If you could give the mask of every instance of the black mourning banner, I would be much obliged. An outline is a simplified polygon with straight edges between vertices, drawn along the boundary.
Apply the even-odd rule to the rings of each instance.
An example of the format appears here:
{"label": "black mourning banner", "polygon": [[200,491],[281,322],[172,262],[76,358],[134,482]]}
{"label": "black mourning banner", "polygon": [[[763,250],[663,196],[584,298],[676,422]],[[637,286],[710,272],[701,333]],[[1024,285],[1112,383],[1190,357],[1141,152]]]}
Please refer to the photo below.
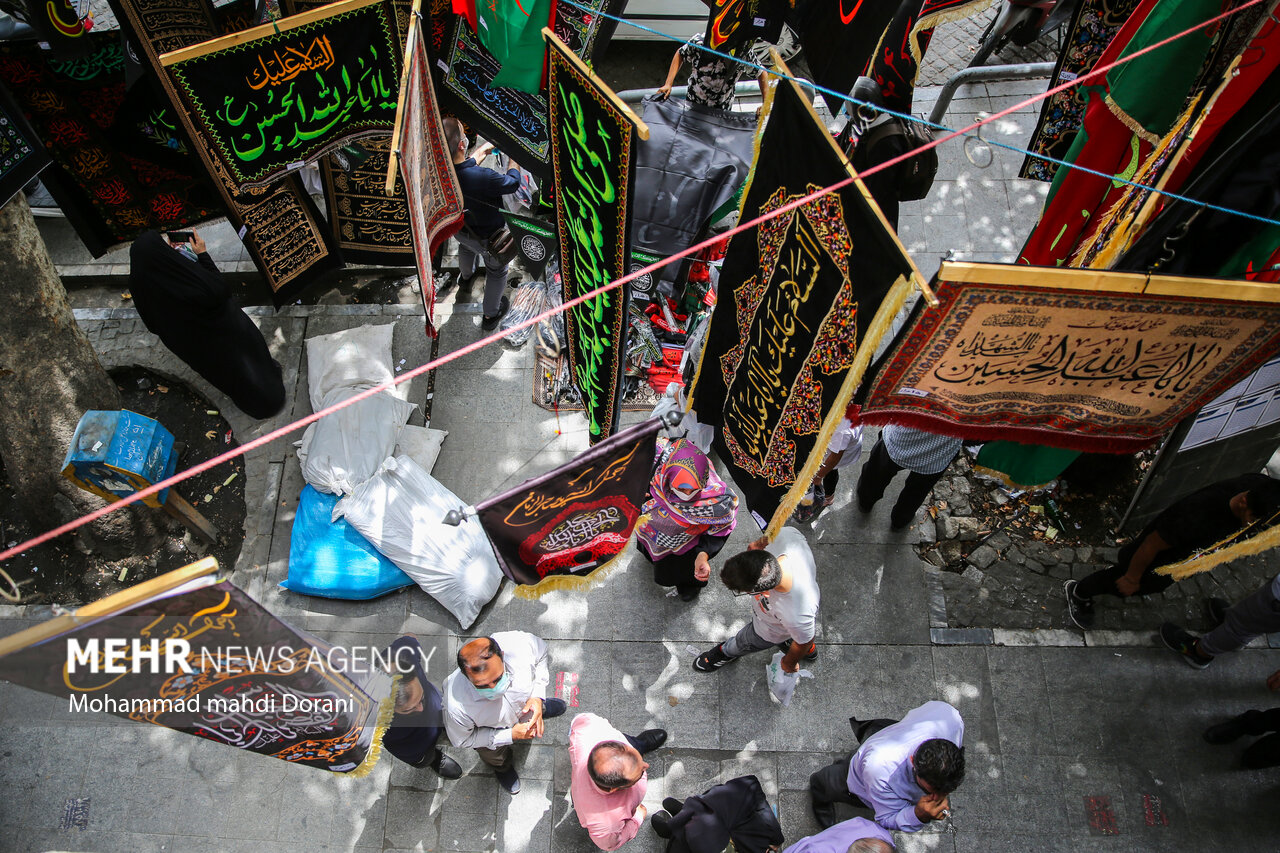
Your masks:
{"label": "black mourning banner", "polygon": [[161,57],[193,122],[236,183],[243,187],[267,184],[355,138],[390,133],[394,125],[402,51],[391,7],[383,0],[348,0],[222,39]]}
{"label": "black mourning banner", "polygon": [[556,235],[553,224],[507,211],[503,214],[513,237],[516,241],[520,258],[524,266],[535,279],[541,279],[548,262],[557,250]]}
{"label": "black mourning banner", "polygon": [[52,162],[47,152],[20,108],[6,89],[0,84],[0,207],[6,203]]}
{"label": "black mourning banner", "polygon": [[537,584],[550,575],[584,574],[606,565],[624,549],[648,496],[650,475],[654,464],[656,435],[663,422],[654,418],[615,434],[586,451],[572,462],[481,503],[475,508],[505,575],[518,584]]}
{"label": "black mourning banner", "polygon": [[758,39],[777,44],[790,5],[789,0],[710,0],[711,9],[704,44],[714,50],[726,53],[734,53]]}
{"label": "black mourning banner", "polygon": [[[815,83],[839,93],[850,93],[857,79],[866,69],[878,42],[891,20],[897,7],[893,2],[867,2],[863,0],[811,0],[797,9],[792,25],[798,36]],[[839,96],[823,92],[823,97],[834,114],[847,103]]]}
{"label": "black mourning banner", "polygon": [[626,5],[626,0],[583,0],[575,5],[567,2],[558,2],[555,6],[553,27],[556,35],[573,52],[588,62],[597,63],[602,59]]}
{"label": "black mourning banner", "polygon": [[[621,278],[627,271],[631,210],[630,200],[634,173],[634,139],[638,125],[641,136],[647,137],[647,127],[548,30],[543,30],[550,49],[549,101],[556,194],[556,218],[566,302]],[[628,289],[625,285],[595,296],[565,312],[570,373],[583,398],[592,444],[608,436],[616,427],[621,382],[625,360],[625,333],[628,322]]]}
{"label": "black mourning banner", "polygon": [[[717,426],[715,448],[730,469],[756,521],[771,535],[780,529],[820,464],[829,441],[877,343],[910,290],[913,265],[860,180],[823,194],[732,238],[721,272],[719,296],[691,397],[701,422]],[[743,222],[770,213],[855,175],[793,81],[777,85],[743,208]]]}

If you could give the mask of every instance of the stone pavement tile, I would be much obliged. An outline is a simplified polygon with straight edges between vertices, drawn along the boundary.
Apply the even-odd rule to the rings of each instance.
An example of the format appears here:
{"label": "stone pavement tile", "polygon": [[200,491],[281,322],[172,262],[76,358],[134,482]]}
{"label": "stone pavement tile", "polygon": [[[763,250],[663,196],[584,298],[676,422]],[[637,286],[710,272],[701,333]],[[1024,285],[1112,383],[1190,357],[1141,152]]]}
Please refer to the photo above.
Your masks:
{"label": "stone pavement tile", "polygon": [[1035,648],[1016,649],[993,646],[986,650],[997,728],[1002,751],[1050,755],[1056,752],[1052,714],[1049,703],[1049,692],[1042,660],[1042,650]]}
{"label": "stone pavement tile", "polygon": [[698,748],[700,744],[693,748],[670,740],[664,750],[664,775],[662,781],[666,796],[671,796],[682,801],[688,797],[698,795],[724,780],[721,775],[722,762],[714,756],[722,754],[718,751]]}
{"label": "stone pavement tile", "polygon": [[[551,779],[535,779],[522,772],[522,785],[520,793],[513,797],[503,795],[497,816],[496,848],[504,853],[550,853],[554,793]],[[442,840],[447,846],[452,840],[442,832]],[[447,818],[442,822],[446,830],[449,822]]]}
{"label": "stone pavement tile", "polygon": [[[1066,835],[1081,843],[1098,845],[1103,837],[1114,836],[1131,849],[1158,851],[1185,850],[1187,824],[1177,785],[1147,768],[1160,766],[1158,762],[1148,765],[1102,759],[1078,762],[1063,760],[1063,798],[1067,816]],[[1168,817],[1167,825],[1157,818],[1160,813]],[[1149,814],[1156,825],[1148,826]]]}
{"label": "stone pavement tile", "polygon": [[188,850],[182,844],[182,839],[168,833],[156,834],[81,831],[73,828],[65,830],[58,829],[35,832],[25,831],[7,840],[5,849],[14,853],[57,851],[93,853],[171,853]]}
{"label": "stone pavement tile", "polygon": [[1000,754],[1002,750],[998,729],[995,701],[986,647],[978,646],[963,646],[933,648],[936,694],[955,707],[960,713],[965,725],[964,745],[968,756]]}
{"label": "stone pavement tile", "polygon": [[[607,717],[614,726],[631,735],[648,728],[665,728],[672,748],[716,749],[720,746],[720,717],[723,708],[717,674],[698,673],[690,668],[692,657],[684,653],[683,647],[671,642],[615,642],[608,645],[604,663],[612,670],[612,685],[607,714],[593,709],[593,705],[580,699],[580,710],[591,710]],[[590,675],[582,671],[579,683],[581,689]]]}
{"label": "stone pavement tile", "polygon": [[777,798],[769,798],[776,809],[784,837],[784,849],[806,837],[821,832],[822,828],[817,822],[812,813],[810,797],[807,790],[803,792],[783,790]]}
{"label": "stone pavement tile", "polygon": [[439,849],[440,839],[439,835],[440,813],[442,806],[441,798],[429,793],[393,788],[387,793],[387,812],[383,843],[396,848],[430,850]]}
{"label": "stone pavement tile", "polygon": [[[553,800],[552,823],[550,838],[550,848],[558,853],[599,853],[597,848],[579,822],[567,796],[558,796]],[[634,849],[645,850],[649,838],[656,837],[646,822],[635,839],[626,846],[628,853]]]}
{"label": "stone pavement tile", "polygon": [[778,756],[778,785],[782,792],[792,791],[801,792],[807,797],[809,788],[809,779],[811,774],[831,764],[834,760],[846,758],[853,750],[855,741],[851,732],[842,748],[834,752],[813,753],[809,752],[789,752]]}
{"label": "stone pavement tile", "polygon": [[525,630],[550,641],[559,639],[576,640],[612,640],[615,633],[614,612],[618,586],[629,581],[614,568],[612,574],[590,590],[565,589],[548,591],[537,599],[525,599],[514,595],[514,585],[508,581],[504,583],[484,622],[486,630]]}
{"label": "stone pavement tile", "polygon": [[[500,788],[490,767],[478,761],[468,774],[457,780],[452,780],[433,794],[435,800],[432,808],[442,812],[452,812],[458,814],[489,816],[496,815],[500,797],[509,797]],[[388,808],[388,822],[390,822],[392,813]],[[519,760],[517,756],[517,768]]]}
{"label": "stone pavement tile", "polygon": [[[884,496],[875,505],[870,513],[861,512],[851,491],[847,495],[842,491],[846,488],[843,475],[835,503],[808,526],[798,525],[812,545],[821,543],[894,544],[914,543],[920,540],[920,530],[925,510],[918,511],[915,520],[904,529],[895,531],[890,528],[890,513],[905,478],[904,474],[890,483]],[[875,441],[866,446],[868,454]],[[854,483],[857,477],[849,477]]]}
{"label": "stone pavement tile", "polygon": [[730,758],[722,759],[720,763],[720,782],[724,782],[747,775],[755,775],[770,802],[776,804],[779,792],[778,775],[778,764],[787,758],[788,753],[764,752],[747,747]]}
{"label": "stone pavement tile", "polygon": [[949,831],[929,830],[923,830],[914,834],[894,833],[897,853],[953,853],[957,848],[956,836]]}
{"label": "stone pavement tile", "polygon": [[369,633],[398,634],[407,617],[408,598],[414,591],[413,587],[406,592],[394,593],[377,599],[358,601],[350,601],[307,596],[302,606],[305,610],[304,628],[323,636],[335,630],[350,630]]}
{"label": "stone pavement tile", "polygon": [[822,599],[819,614],[821,629],[818,641],[820,647],[841,643],[924,644],[929,642],[928,610],[917,605],[926,595],[921,562],[911,546],[903,544],[813,544],[813,549]]}
{"label": "stone pavement tile", "polygon": [[[550,643],[550,680],[547,696],[555,696],[563,674],[571,684],[573,674],[577,675],[577,693],[573,694],[570,687],[561,687],[568,695],[563,697],[569,706],[563,716],[545,721],[542,745],[567,746],[571,721],[576,714],[587,712],[601,715],[623,729],[611,712],[611,697],[614,691],[614,650],[608,642],[576,642],[561,640]],[[552,778],[543,772],[538,778]]]}

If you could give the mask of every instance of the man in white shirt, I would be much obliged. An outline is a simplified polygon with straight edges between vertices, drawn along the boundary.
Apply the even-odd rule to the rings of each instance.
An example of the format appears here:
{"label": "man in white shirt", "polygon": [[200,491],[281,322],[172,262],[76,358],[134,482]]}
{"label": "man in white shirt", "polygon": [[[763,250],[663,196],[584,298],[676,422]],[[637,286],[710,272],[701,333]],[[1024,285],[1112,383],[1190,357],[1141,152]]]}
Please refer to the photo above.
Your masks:
{"label": "man in white shirt", "polygon": [[543,720],[564,714],[567,705],[562,699],[544,699],[549,682],[548,647],[543,640],[527,632],[511,631],[473,640],[462,646],[457,655],[458,669],[446,679],[444,687],[445,729],[454,746],[474,748],[485,763],[494,768],[499,784],[510,794],[517,794],[521,785],[514,765],[511,746],[514,741],[540,738],[544,733]]}
{"label": "man in white shirt", "polygon": [[872,809],[877,823],[887,829],[914,833],[926,823],[950,816],[949,794],[961,785],[964,775],[963,722],[956,708],[942,701],[931,701],[909,712],[901,721],[884,720],[860,721],[851,718],[861,746],[848,760],[839,761],[811,775],[810,788],[814,815],[825,828],[835,824],[834,802]]}
{"label": "man in white shirt", "polygon": [[815,638],[820,597],[813,554],[802,534],[794,528],[784,528],[770,547],[766,536],[749,545],[749,550],[728,559],[721,572],[721,580],[737,595],[751,595],[753,599],[752,620],[731,639],[705,652],[694,661],[693,668],[701,672],[711,672],[744,655],[780,645],[786,652],[780,664],[785,672],[797,672],[801,659],[812,660],[816,658]]}

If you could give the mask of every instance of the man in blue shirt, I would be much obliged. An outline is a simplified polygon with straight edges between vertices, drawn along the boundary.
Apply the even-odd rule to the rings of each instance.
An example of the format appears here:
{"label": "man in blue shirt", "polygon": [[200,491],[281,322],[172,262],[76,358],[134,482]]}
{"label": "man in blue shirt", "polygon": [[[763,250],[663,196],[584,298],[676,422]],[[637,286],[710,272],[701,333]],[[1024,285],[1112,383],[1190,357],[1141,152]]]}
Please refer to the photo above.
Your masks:
{"label": "man in blue shirt", "polygon": [[393,671],[401,675],[394,692],[394,717],[383,737],[383,747],[397,758],[415,767],[429,767],[444,779],[458,779],[462,774],[461,767],[438,748],[437,742],[443,731],[442,696],[428,679],[423,664],[422,648],[416,636],[409,634],[397,639],[388,649],[388,657],[392,661]]}
{"label": "man in blue shirt", "polygon": [[[505,175],[488,168],[479,166],[475,157],[468,157],[469,140],[460,121],[452,117],[443,119],[445,135],[465,205],[464,227],[455,235],[459,245],[460,282],[471,279],[476,273],[480,257],[484,260],[486,279],[484,294],[482,330],[490,331],[496,328],[510,305],[504,293],[507,283],[507,265],[488,254],[487,247],[489,237],[505,225],[500,197],[516,192],[522,182],[518,164],[512,159],[508,161],[509,168]],[[491,145],[476,151],[481,158],[491,150]]]}

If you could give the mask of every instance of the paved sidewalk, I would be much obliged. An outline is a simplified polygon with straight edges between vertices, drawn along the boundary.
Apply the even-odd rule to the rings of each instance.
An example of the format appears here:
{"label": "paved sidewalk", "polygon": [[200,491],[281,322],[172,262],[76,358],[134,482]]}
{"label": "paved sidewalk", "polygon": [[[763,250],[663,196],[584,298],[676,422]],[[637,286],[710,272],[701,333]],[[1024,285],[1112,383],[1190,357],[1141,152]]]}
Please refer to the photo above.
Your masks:
{"label": "paved sidewalk", "polygon": [[[938,630],[934,571],[912,546],[933,524],[889,532],[886,499],[866,518],[847,505],[854,477],[844,478],[836,505],[811,532],[823,595],[818,659],[789,709],[769,699],[761,654],[707,676],[689,668],[694,654],[743,625],[747,608],[716,584],[693,606],[666,595],[632,559],[588,593],[553,593],[533,602],[514,597],[508,584],[464,636],[451,616],[419,589],[369,602],[328,601],[281,592],[301,475],[288,441],[280,439],[248,460],[246,544],[230,578],[287,621],[338,644],[385,644],[406,629],[423,637],[434,682],[443,681],[462,638],[512,628],[533,631],[550,641],[553,672],[579,675],[578,710],[602,714],[627,732],[663,725],[671,740],[652,757],[647,805],[656,811],[664,796],[685,797],[730,777],[754,772],[777,807],[788,845],[817,829],[809,812],[807,775],[854,746],[846,718],[897,715],[933,697],[953,702],[965,717],[969,771],[949,825],[898,839],[904,851],[1274,851],[1280,820],[1273,803],[1276,773],[1238,770],[1240,745],[1210,747],[1199,733],[1228,714],[1276,703],[1263,686],[1280,655],[1250,648],[1197,673],[1138,633],[1086,648],[1078,632],[993,629],[982,635]],[[568,808],[567,718],[550,721],[544,741],[523,751],[521,794],[506,796],[472,754],[449,748],[468,773],[452,783],[384,758],[367,779],[348,779],[228,749],[167,730],[68,713],[65,703],[12,685],[0,685],[0,848],[6,851],[504,851],[508,853],[586,853],[593,848]],[[553,416],[530,403],[533,352],[486,348],[439,369],[430,425],[449,431],[434,475],[468,502],[551,468],[587,446],[581,415]],[[372,322],[395,323],[394,360],[417,365],[428,356],[419,309],[411,305],[292,307],[251,311],[284,368],[295,404],[275,422],[252,424],[159,346],[124,304],[79,315],[108,365],[138,363],[185,380],[225,411],[242,440],[309,411],[303,342],[308,336]],[[1035,220],[1045,186],[1014,179],[1021,157],[996,148],[986,170],[972,164],[957,141],[946,147],[940,181],[927,201],[903,206],[903,241],[927,275],[948,250],[973,259],[1010,260]],[[954,102],[947,121],[953,126],[1044,89],[1039,82],[973,87]],[[442,354],[479,338],[479,307],[448,294],[440,307]],[[1024,142],[1036,118],[1030,107],[984,131],[985,138]],[[0,608],[0,636],[49,617],[49,607]],[[664,847],[646,825],[627,851],[658,851]],[[755,531],[745,512],[728,548],[744,548]],[[86,827],[63,826],[69,807],[84,801]],[[984,143],[974,141],[968,154],[985,163]],[[915,110],[928,112],[927,92],[920,92]],[[425,402],[421,385],[409,400]]]}

